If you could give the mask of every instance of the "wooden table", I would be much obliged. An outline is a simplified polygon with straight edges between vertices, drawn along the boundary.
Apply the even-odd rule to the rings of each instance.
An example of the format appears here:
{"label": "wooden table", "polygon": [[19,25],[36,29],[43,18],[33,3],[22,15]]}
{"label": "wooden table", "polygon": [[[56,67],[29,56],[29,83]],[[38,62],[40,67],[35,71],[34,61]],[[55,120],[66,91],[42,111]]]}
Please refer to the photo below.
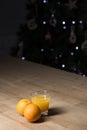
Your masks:
{"label": "wooden table", "polygon": [[[27,61],[22,61],[19,59],[13,57],[7,56],[2,56],[1,54],[0,59],[0,130],[87,130],[87,77],[83,77],[79,75],[67,72],[53,68],[38,64]],[[45,117],[42,117],[39,122],[35,123],[31,123],[29,122],[23,117],[18,114],[15,108],[17,103],[19,99],[24,98],[30,98],[32,92],[38,90],[42,90],[46,88],[49,92],[51,97],[51,101],[49,111],[49,115]]]}

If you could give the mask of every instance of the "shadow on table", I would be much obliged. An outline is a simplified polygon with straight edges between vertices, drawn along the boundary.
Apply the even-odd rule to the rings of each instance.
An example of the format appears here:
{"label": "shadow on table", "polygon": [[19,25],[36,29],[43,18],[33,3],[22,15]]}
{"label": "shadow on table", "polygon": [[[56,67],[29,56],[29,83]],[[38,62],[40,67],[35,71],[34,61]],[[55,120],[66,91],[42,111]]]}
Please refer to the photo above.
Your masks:
{"label": "shadow on table", "polygon": [[40,123],[44,123],[46,120],[46,118],[41,116],[41,118],[37,121],[33,123],[38,123],[36,124]]}
{"label": "shadow on table", "polygon": [[65,108],[61,107],[52,107],[54,108],[49,108],[48,116],[42,116],[41,116],[40,120],[39,120],[35,123],[42,123],[48,120],[48,117],[49,117],[62,114],[66,113],[67,111]]}
{"label": "shadow on table", "polygon": [[61,107],[52,107],[54,108],[50,108],[48,114],[48,116],[51,116],[63,114],[67,112],[67,110],[65,108]]}

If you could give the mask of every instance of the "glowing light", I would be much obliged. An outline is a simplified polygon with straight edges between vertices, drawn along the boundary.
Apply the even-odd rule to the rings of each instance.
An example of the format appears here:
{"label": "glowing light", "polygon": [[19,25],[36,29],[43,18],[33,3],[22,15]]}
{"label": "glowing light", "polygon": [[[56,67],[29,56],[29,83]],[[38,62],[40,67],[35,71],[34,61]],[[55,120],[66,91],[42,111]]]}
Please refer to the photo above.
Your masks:
{"label": "glowing light", "polygon": [[77,46],[74,48],[77,50],[80,48]]}
{"label": "glowing light", "polygon": [[54,17],[54,13],[52,13],[51,17]]}
{"label": "glowing light", "polygon": [[78,22],[81,24],[83,24],[83,21],[81,20]]}
{"label": "glowing light", "polygon": [[72,24],[75,24],[77,22],[73,21],[72,20]]}
{"label": "glowing light", "polygon": [[63,26],[63,29],[66,30],[67,28],[67,26]]}
{"label": "glowing light", "polygon": [[86,75],[84,74],[81,76],[86,77]]}
{"label": "glowing light", "polygon": [[22,58],[21,56],[21,60],[25,60],[27,59],[23,56]]}
{"label": "glowing light", "polygon": [[45,49],[41,48],[41,52],[44,52],[44,50]]}
{"label": "glowing light", "polygon": [[64,21],[62,21],[62,23],[64,26],[66,22]]}
{"label": "glowing light", "polygon": [[62,54],[59,54],[59,58],[62,58]]}
{"label": "glowing light", "polygon": [[43,21],[44,26],[46,23],[46,21]]}
{"label": "glowing light", "polygon": [[47,0],[43,0],[43,3],[47,3],[49,1]]}
{"label": "glowing light", "polygon": [[62,64],[62,68],[65,68],[65,64]]}
{"label": "glowing light", "polygon": [[70,55],[73,56],[74,54],[74,52],[71,52]]}

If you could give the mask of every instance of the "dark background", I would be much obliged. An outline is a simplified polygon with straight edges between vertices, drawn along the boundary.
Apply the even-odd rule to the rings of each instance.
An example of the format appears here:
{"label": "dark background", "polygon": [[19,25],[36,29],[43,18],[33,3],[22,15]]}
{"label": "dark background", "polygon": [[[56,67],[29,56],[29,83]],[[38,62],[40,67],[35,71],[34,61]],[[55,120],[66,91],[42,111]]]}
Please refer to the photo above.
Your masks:
{"label": "dark background", "polygon": [[[19,24],[21,24],[25,22],[26,22],[26,8],[25,10],[27,0],[0,0],[0,53],[5,53],[9,52],[10,47],[14,46],[15,44],[16,46],[17,41],[16,32],[18,29]],[[80,0],[78,0],[78,2],[82,2],[81,6],[83,7],[81,8],[86,8],[87,4],[87,0],[84,0],[84,2]],[[87,16],[85,16],[85,19],[87,19]],[[67,1],[68,3],[68,0]],[[84,16],[84,13],[83,14]]]}
{"label": "dark background", "polygon": [[16,41],[16,32],[20,23],[24,23],[25,19],[26,12],[25,9],[25,4],[26,0],[0,0],[0,53],[6,53],[8,52],[10,47],[14,45],[15,45]]}

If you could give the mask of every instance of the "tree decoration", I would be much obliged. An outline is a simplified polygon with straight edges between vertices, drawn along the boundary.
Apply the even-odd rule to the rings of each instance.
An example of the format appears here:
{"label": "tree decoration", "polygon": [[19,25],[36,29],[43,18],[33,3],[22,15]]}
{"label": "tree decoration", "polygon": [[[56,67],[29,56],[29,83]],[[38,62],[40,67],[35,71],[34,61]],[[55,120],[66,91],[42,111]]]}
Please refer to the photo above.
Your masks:
{"label": "tree decoration", "polygon": [[27,23],[29,31],[30,30],[35,30],[38,26],[35,19],[34,18],[27,21],[29,22]]}
{"label": "tree decoration", "polygon": [[84,38],[85,36],[84,40],[85,39],[81,46],[82,51],[83,51],[87,52],[87,29],[85,32]]}
{"label": "tree decoration", "polygon": [[45,36],[45,40],[47,40],[51,41],[52,38],[50,30],[48,30]]}
{"label": "tree decoration", "polygon": [[[28,60],[45,64],[49,65],[70,71],[73,71],[77,73],[78,67],[78,63],[83,63],[80,59],[81,53],[85,53],[82,56],[82,61],[86,56],[87,58],[87,30],[85,33],[85,39],[83,38],[84,36],[84,32],[87,28],[87,9],[86,4],[87,6],[87,1],[85,0],[36,0],[27,0],[26,7],[27,10],[26,21],[22,28],[21,27],[17,34],[18,35],[18,39],[24,43],[19,42],[21,43],[17,44],[18,45],[15,53],[13,52],[15,54],[19,57],[23,56],[22,55],[26,57],[26,60]],[[87,64],[86,67],[87,69]]]}
{"label": "tree decoration", "polygon": [[76,5],[77,1],[78,0],[69,0],[67,4],[65,4],[70,10],[75,9],[78,7]]}
{"label": "tree decoration", "polygon": [[72,25],[71,28],[70,36],[69,39],[70,43],[74,44],[75,42],[76,44],[76,36],[74,30],[75,32],[75,26]]}
{"label": "tree decoration", "polygon": [[81,48],[82,50],[87,52],[87,40],[85,40],[82,44]]}
{"label": "tree decoration", "polygon": [[51,10],[51,17],[49,22],[51,26],[56,27],[57,21],[54,14],[55,14],[55,11],[53,10]]}

